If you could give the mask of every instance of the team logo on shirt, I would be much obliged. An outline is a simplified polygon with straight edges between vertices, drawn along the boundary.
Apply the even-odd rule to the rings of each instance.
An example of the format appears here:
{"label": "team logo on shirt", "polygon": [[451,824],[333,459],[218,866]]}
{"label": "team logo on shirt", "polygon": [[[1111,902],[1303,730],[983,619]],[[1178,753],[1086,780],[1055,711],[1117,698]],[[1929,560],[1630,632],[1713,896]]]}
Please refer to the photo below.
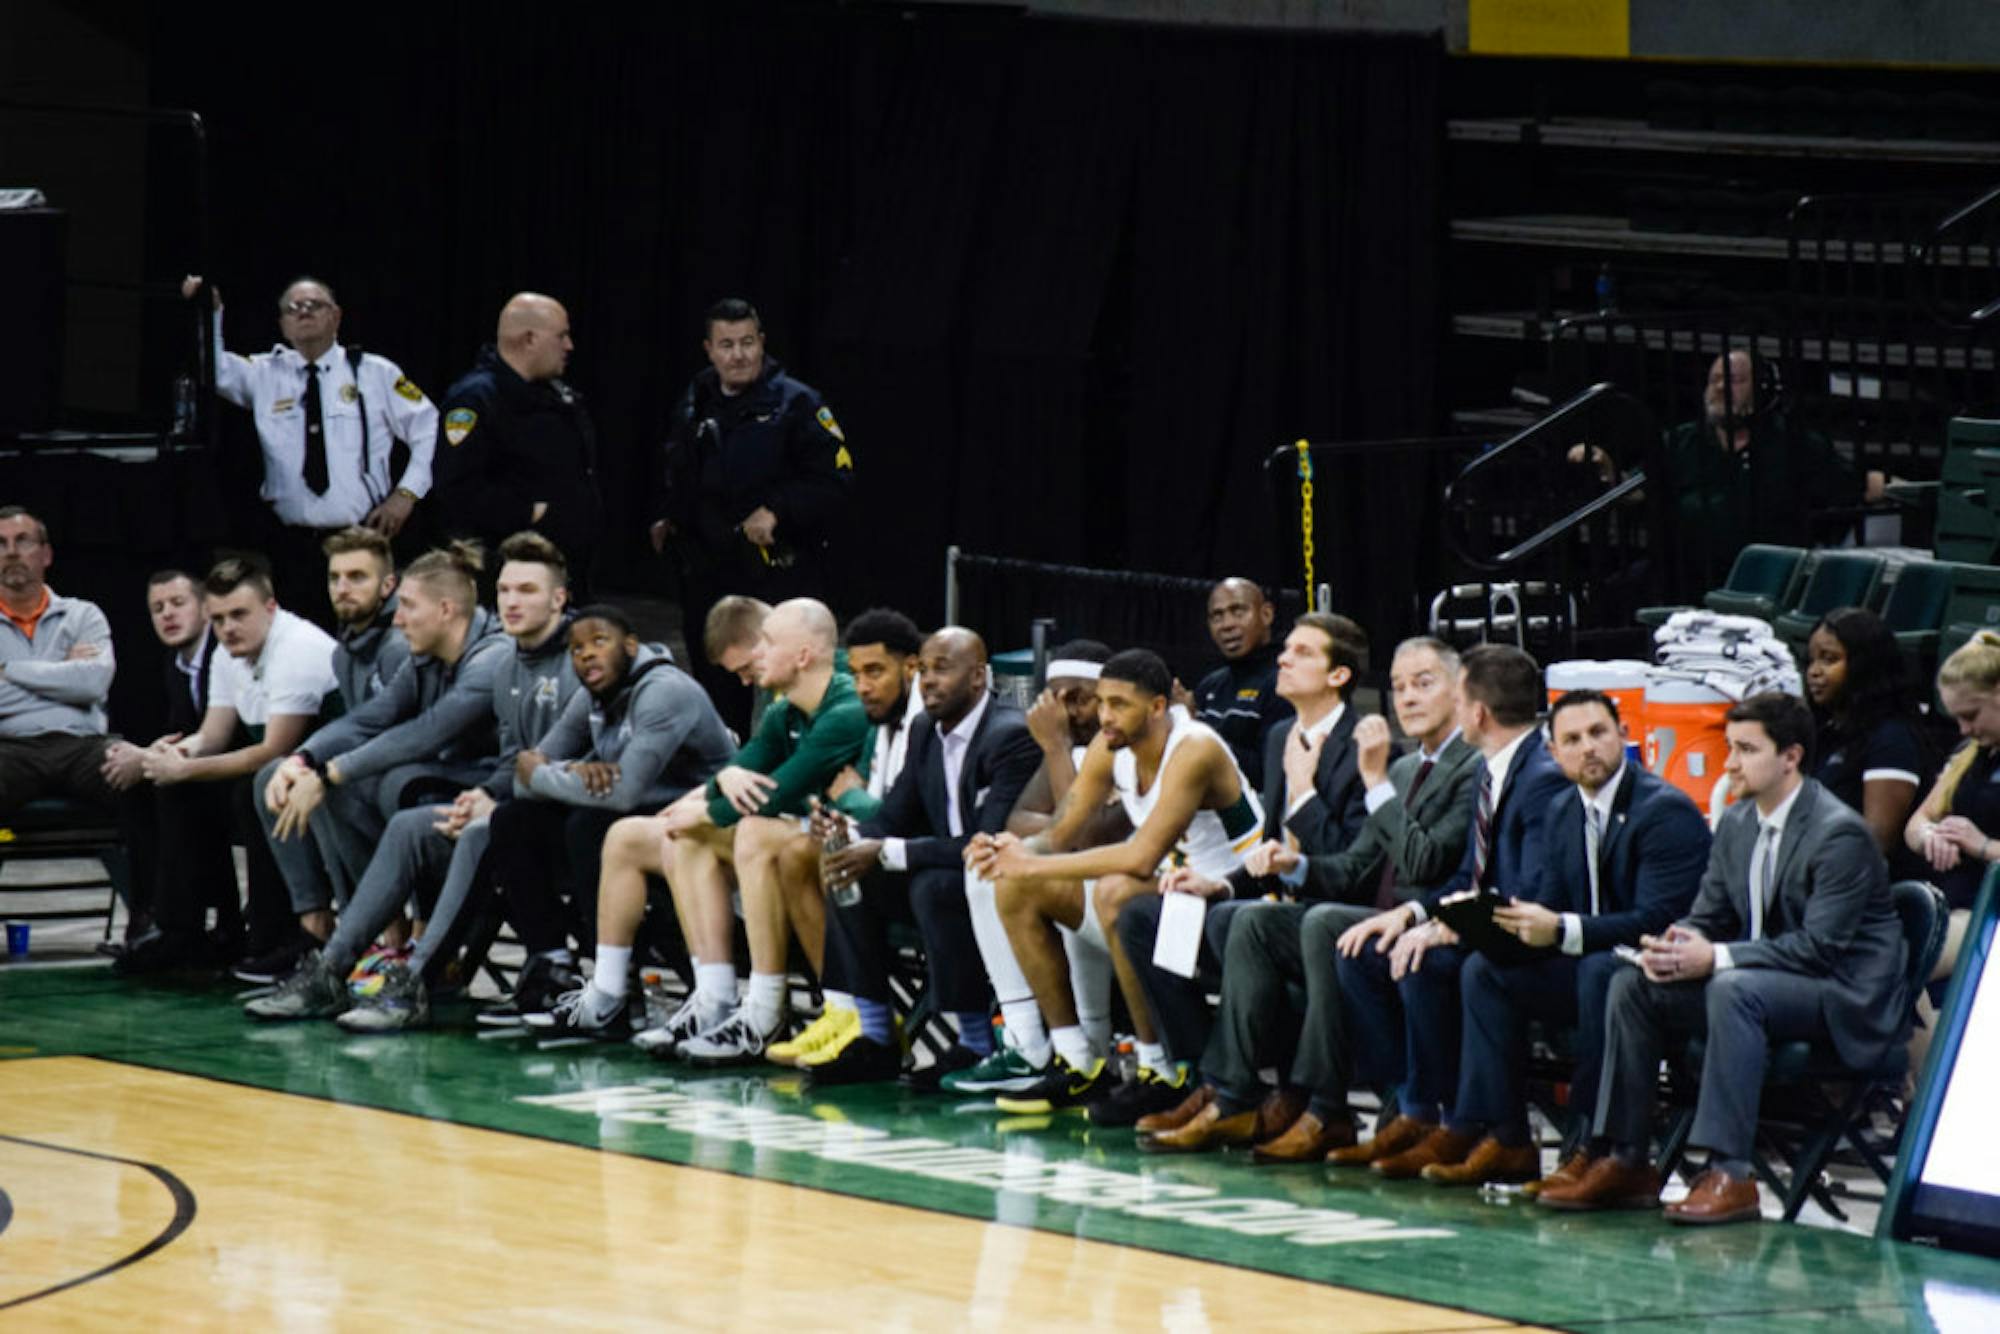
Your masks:
{"label": "team logo on shirt", "polygon": [[355,403],[360,397],[358,389],[353,383],[342,385],[339,392],[342,401],[348,403]]}
{"label": "team logo on shirt", "polygon": [[558,684],[555,678],[541,678],[537,684],[535,694],[536,702],[545,704],[556,702],[558,697]]}
{"label": "team logo on shirt", "polygon": [[419,388],[406,376],[400,376],[394,383],[393,388],[396,393],[412,402],[419,403],[423,401],[424,397],[423,391]]}
{"label": "team logo on shirt", "polygon": [[449,445],[455,446],[461,443],[473,430],[477,420],[477,413],[470,409],[458,408],[447,413],[444,420],[444,433]]}
{"label": "team logo on shirt", "polygon": [[844,442],[844,433],[836,421],[834,415],[829,408],[823,406],[816,412],[816,419],[823,428],[837,439]]}

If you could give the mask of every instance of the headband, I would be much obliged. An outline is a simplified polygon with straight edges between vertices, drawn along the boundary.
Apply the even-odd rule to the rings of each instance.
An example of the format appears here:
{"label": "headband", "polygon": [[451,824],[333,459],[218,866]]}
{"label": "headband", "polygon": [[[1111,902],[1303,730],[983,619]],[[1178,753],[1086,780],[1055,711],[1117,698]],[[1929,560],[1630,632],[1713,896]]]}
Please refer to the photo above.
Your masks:
{"label": "headband", "polygon": [[1055,659],[1047,664],[1046,677],[1052,679],[1058,677],[1094,680],[1100,679],[1102,664],[1085,660],[1069,659]]}

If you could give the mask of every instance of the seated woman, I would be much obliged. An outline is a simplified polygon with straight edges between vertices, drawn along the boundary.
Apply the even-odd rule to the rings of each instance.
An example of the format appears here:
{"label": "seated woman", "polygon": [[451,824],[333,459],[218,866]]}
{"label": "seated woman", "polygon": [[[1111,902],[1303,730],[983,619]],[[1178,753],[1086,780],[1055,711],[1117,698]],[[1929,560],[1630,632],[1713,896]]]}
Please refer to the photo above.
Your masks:
{"label": "seated woman", "polygon": [[1894,635],[1875,613],[1849,606],[1828,612],[1810,634],[1804,675],[1807,694],[1814,708],[1818,745],[1812,776],[1864,817],[1889,865],[1892,880],[1929,878],[1929,866],[1905,841],[1906,825],[1924,787],[1937,771],[1937,755],[1914,701]]}
{"label": "seated woman", "polygon": [[[1909,848],[1924,855],[1933,872],[1928,878],[1944,892],[1951,909],[1950,928],[1932,982],[1950,976],[1965,933],[1971,910],[1990,863],[2000,860],[2000,778],[2000,632],[1982,630],[1945,660],[1937,675],[1939,696],[1966,741],[1950,756],[1926,799],[1909,821],[1904,835]],[[1920,1056],[1928,1038],[1930,1011],[1924,1007],[1925,1026],[1913,1040],[1913,1056]],[[1940,999],[1933,987],[1932,1003]]]}

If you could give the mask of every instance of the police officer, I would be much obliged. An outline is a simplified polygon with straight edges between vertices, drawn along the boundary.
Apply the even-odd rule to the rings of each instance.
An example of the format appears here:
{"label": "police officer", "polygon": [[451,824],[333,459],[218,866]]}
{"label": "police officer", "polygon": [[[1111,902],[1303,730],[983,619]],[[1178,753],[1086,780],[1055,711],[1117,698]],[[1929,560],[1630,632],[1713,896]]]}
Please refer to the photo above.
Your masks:
{"label": "police officer", "polygon": [[[227,352],[223,344],[221,293],[211,285],[216,390],[221,397],[252,411],[265,465],[260,495],[269,504],[277,527],[266,541],[279,594],[291,605],[324,614],[322,540],[328,533],[360,523],[394,538],[431,487],[438,409],[393,361],[338,342],[342,312],[329,285],[304,276],[289,285],[278,300],[278,321],[285,343],[247,357]],[[391,450],[398,439],[408,446],[409,462],[391,486]],[[182,292],[191,300],[205,284],[200,276],[188,276]]]}
{"label": "police officer", "polygon": [[[684,632],[691,647],[701,645],[706,612],[724,594],[750,595],[772,605],[797,596],[829,597],[829,539],[848,498],[853,464],[840,427],[816,390],[789,375],[767,354],[761,319],[749,302],[729,297],[707,312],[703,347],[711,365],[695,375],[672,417],[650,534],[655,550],[665,550],[670,540],[680,571]],[[738,681],[691,650],[701,678],[726,719],[739,728],[749,709],[747,693]]]}
{"label": "police officer", "polygon": [[451,386],[442,403],[441,440],[436,451],[436,510],[447,533],[478,538],[492,551],[509,534],[531,528],[548,537],[568,556],[573,597],[588,601],[591,565],[606,515],[596,482],[596,435],[580,395],[561,378],[573,348],[567,311],[557,300],[525,291],[509,299],[499,317],[496,342],[482,348],[472,369]]}

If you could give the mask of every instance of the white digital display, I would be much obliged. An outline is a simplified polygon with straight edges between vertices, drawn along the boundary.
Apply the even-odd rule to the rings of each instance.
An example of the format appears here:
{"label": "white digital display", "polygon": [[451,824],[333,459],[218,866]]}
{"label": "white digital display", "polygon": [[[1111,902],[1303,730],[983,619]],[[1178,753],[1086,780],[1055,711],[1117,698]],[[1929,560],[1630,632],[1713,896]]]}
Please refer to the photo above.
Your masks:
{"label": "white digital display", "polygon": [[2000,1122],[2000,961],[2000,955],[1988,952],[1978,985],[1971,989],[1972,1005],[1952,1067],[1946,1074],[1946,1085],[1934,1133],[1919,1179],[1926,1185],[1990,1196],[2000,1196],[2000,1137],[1993,1130]]}

